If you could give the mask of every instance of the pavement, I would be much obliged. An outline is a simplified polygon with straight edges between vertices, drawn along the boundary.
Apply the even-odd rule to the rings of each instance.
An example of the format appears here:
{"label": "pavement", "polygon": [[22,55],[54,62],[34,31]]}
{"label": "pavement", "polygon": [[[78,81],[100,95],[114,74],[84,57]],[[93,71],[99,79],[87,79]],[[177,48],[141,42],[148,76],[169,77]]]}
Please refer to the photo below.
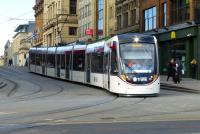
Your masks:
{"label": "pavement", "polygon": [[181,78],[181,82],[176,84],[176,82],[175,84],[172,80],[172,78],[169,78],[168,82],[167,80],[166,82],[167,76],[165,75],[161,75],[160,80],[161,84],[161,88],[163,89],[170,90],[180,91],[187,92],[196,93],[200,93],[200,80],[189,78]]}

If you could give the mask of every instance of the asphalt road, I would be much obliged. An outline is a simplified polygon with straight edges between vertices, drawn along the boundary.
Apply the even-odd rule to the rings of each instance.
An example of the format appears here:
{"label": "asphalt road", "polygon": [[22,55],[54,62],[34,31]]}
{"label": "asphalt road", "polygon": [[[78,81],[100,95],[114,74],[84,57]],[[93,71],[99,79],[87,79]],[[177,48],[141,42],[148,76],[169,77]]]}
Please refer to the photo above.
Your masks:
{"label": "asphalt road", "polygon": [[38,133],[43,134],[199,134],[200,129],[199,131],[200,122],[198,121],[178,121],[172,122],[143,122],[135,123],[131,122],[115,123],[103,123],[83,124],[76,124],[70,125],[72,124],[64,125],[48,125],[31,127],[24,129],[19,129],[8,132],[8,134],[10,133],[15,134],[34,134]]}
{"label": "asphalt road", "polygon": [[125,134],[134,133],[184,133],[200,133],[200,94],[195,94],[182,92],[162,90],[158,97],[118,97],[102,89],[85,85],[63,81],[45,77],[28,72],[27,68],[17,67],[0,67],[0,78],[4,80],[8,84],[0,89],[0,133],[3,134],[70,134],[95,134],[110,133],[108,134],[121,133]]}

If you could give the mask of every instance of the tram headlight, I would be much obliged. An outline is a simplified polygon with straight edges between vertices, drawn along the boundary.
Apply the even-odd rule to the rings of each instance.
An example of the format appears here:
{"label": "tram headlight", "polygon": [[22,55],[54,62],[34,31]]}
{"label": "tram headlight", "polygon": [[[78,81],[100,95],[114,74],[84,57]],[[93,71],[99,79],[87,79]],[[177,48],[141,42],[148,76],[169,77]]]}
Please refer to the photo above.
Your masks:
{"label": "tram headlight", "polygon": [[137,82],[138,80],[138,78],[137,77],[133,77],[133,82]]}
{"label": "tram headlight", "polygon": [[154,77],[152,75],[149,77],[149,81],[153,81]]}
{"label": "tram headlight", "polygon": [[127,75],[126,78],[126,80],[131,81],[132,81],[132,77]]}
{"label": "tram headlight", "polygon": [[121,79],[125,81],[126,81],[126,76],[125,75],[121,75]]}
{"label": "tram headlight", "polygon": [[149,77],[149,81],[153,81],[157,79],[158,77],[158,75],[153,75]]}
{"label": "tram headlight", "polygon": [[135,38],[134,39],[134,40],[136,43],[139,42],[139,38],[137,37]]}

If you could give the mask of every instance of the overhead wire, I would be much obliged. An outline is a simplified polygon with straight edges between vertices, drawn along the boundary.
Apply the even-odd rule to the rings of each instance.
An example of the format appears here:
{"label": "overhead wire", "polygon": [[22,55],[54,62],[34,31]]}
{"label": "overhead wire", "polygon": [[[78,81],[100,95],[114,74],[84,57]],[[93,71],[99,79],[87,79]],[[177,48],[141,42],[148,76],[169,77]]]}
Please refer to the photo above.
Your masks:
{"label": "overhead wire", "polygon": [[32,10],[27,12],[26,12],[20,15],[19,15],[16,17],[7,16],[0,14],[0,16],[8,18],[7,19],[7,20],[0,22],[0,24],[3,24],[8,22],[11,21],[15,20],[16,21],[29,20],[36,20],[34,18],[30,19],[26,18],[21,18],[24,16],[33,12]]}

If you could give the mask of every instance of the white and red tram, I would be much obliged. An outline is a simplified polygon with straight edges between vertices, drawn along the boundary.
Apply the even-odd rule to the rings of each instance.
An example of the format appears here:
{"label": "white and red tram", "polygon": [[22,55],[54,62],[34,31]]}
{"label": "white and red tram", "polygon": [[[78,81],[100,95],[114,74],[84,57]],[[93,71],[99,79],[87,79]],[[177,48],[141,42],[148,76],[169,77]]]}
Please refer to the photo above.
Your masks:
{"label": "white and red tram", "polygon": [[121,95],[157,95],[160,90],[160,83],[159,70],[157,41],[154,36],[139,34],[128,33],[126,34],[117,35],[107,40],[103,40],[88,44],[81,44],[77,42],[72,43],[65,46],[53,47],[45,47],[31,48],[29,52],[29,66],[30,72],[33,72],[47,76],[88,84],[100,87],[108,90],[113,93]]}

